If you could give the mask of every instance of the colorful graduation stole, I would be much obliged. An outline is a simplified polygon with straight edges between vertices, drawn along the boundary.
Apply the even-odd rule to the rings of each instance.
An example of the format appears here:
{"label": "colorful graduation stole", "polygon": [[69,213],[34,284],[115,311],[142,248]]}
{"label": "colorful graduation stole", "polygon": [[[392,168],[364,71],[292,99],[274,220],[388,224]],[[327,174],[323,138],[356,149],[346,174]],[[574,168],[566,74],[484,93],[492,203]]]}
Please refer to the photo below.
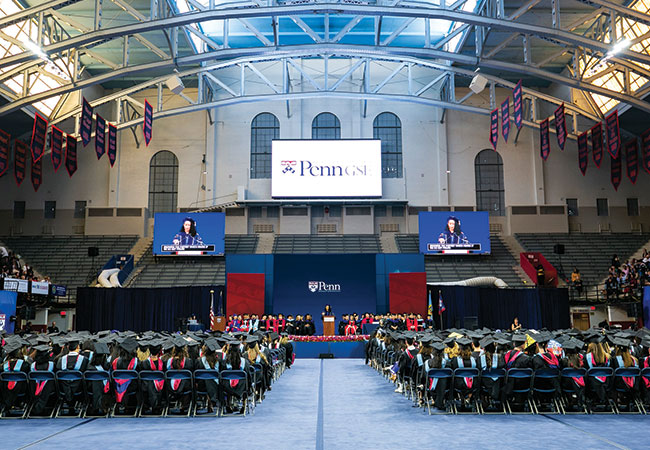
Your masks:
{"label": "colorful graduation stole", "polygon": [[[150,366],[152,371],[162,371],[163,369],[163,361],[160,359],[157,360],[157,365],[156,367],[156,362],[153,361],[153,359],[149,358]],[[154,385],[157,391],[162,391],[162,390],[164,386],[164,380],[153,380]]]}
{"label": "colorful graduation stole", "polygon": [[505,356],[506,367],[509,369],[514,363],[517,358],[522,354],[521,351],[516,350],[512,350],[508,352],[507,352]]}
{"label": "colorful graduation stole", "polygon": [[[128,379],[114,379],[116,386],[116,402],[121,403],[125,394],[127,391],[130,384],[132,380]],[[137,360],[136,358],[133,358],[128,366],[128,370],[134,370],[136,366]],[[113,369],[116,370],[117,364],[119,358],[113,361]]]}
{"label": "colorful graduation stole", "polygon": [[[10,367],[10,363],[7,361],[4,365],[3,370],[4,372],[8,372],[12,371],[16,372],[20,371],[20,370],[22,366],[23,360],[17,360],[14,364],[13,371]],[[16,381],[10,381],[6,384],[9,390],[13,390],[15,387],[17,383]]]}

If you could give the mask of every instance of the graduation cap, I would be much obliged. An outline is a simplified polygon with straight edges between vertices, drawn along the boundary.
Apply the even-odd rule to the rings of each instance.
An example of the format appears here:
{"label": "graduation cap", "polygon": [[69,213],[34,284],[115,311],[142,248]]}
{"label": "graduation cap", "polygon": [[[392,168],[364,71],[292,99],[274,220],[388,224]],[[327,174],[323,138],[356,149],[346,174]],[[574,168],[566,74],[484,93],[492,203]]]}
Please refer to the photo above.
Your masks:
{"label": "graduation cap", "polygon": [[7,355],[9,355],[13,353],[23,347],[23,345],[21,342],[17,341],[13,341],[7,342],[3,348]]}
{"label": "graduation cap", "polygon": [[517,345],[518,346],[524,343],[527,343],[527,335],[519,334],[514,334],[511,339],[513,343]]}
{"label": "graduation cap", "polygon": [[162,350],[165,351],[171,350],[174,346],[173,340],[171,338],[167,338],[163,340],[162,346]]}
{"label": "graduation cap", "polygon": [[101,355],[106,355],[110,354],[110,351],[108,346],[105,342],[99,341],[94,343],[94,350],[96,354]]}
{"label": "graduation cap", "polygon": [[260,339],[258,336],[252,335],[248,335],[245,341],[246,344],[256,344]]}
{"label": "graduation cap", "polygon": [[49,345],[42,344],[40,345],[34,346],[33,349],[34,350],[38,353],[43,353],[50,352],[50,350],[51,350]]}
{"label": "graduation cap", "polygon": [[444,343],[440,342],[433,342],[431,346],[436,350],[439,351],[443,351],[446,347]]}
{"label": "graduation cap", "polygon": [[210,338],[212,339],[207,339],[204,344],[209,351],[214,352],[215,352],[221,349],[221,347],[219,344],[218,340],[215,338]]}
{"label": "graduation cap", "polygon": [[130,353],[133,353],[138,348],[138,344],[136,340],[132,337],[128,337],[118,344],[123,349]]}
{"label": "graduation cap", "polygon": [[470,339],[463,337],[456,340],[456,341],[459,345],[464,346],[470,345],[472,342]]}
{"label": "graduation cap", "polygon": [[616,338],[616,337],[611,340],[611,341],[614,345],[622,347],[628,347],[630,346],[630,342],[628,339],[620,338]]}
{"label": "graduation cap", "polygon": [[274,332],[271,332],[269,335],[269,336],[271,339],[273,341],[279,338],[279,334]]}
{"label": "graduation cap", "polygon": [[641,345],[646,348],[650,348],[650,338],[646,337],[641,341]]}
{"label": "graduation cap", "polygon": [[497,341],[491,336],[487,336],[485,337],[479,341],[479,344],[481,348],[485,348],[495,343]]}
{"label": "graduation cap", "polygon": [[[427,336],[419,339],[419,341],[422,345],[427,346],[431,346],[431,345],[433,342],[434,338],[431,336]],[[444,349],[444,344],[443,347]]]}

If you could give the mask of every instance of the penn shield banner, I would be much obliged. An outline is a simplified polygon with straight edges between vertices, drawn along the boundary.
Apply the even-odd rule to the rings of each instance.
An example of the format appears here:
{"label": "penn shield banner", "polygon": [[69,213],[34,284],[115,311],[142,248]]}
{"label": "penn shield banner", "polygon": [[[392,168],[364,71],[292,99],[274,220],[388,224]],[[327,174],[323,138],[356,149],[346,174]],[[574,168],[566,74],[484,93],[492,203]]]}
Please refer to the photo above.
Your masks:
{"label": "penn shield banner", "polygon": [[153,109],[150,103],[145,99],[144,106],[144,113],[143,132],[145,140],[146,145],[148,146],[152,138],[153,113]]}
{"label": "penn shield banner", "polygon": [[554,111],[556,132],[557,136],[558,144],[561,150],[564,150],[567,135],[565,118],[564,103],[563,103]]}
{"label": "penn shield banner", "polygon": [[615,111],[605,118],[607,138],[607,148],[610,154],[613,158],[617,158],[619,155],[619,151],[621,146],[620,141],[619,122],[618,117],[618,113],[619,112]]}
{"label": "penn shield banner", "polygon": [[588,166],[589,153],[588,144],[588,132],[586,131],[578,136],[578,153],[579,167],[584,177]]}
{"label": "penn shield banner", "polygon": [[63,144],[64,134],[61,130],[54,126],[53,126],[51,131],[50,140],[51,158],[53,166],[55,172],[57,172],[61,165],[63,161]]}
{"label": "penn shield banner", "polygon": [[540,123],[540,155],[543,160],[546,161],[548,157],[550,152],[549,129],[549,120],[548,118]]}
{"label": "penn shield banner", "polygon": [[117,146],[117,127],[109,123],[108,126],[108,147],[107,154],[112,168],[116,160]]}
{"label": "penn shield banner", "polygon": [[90,105],[85,98],[83,98],[82,111],[81,121],[80,126],[80,133],[82,141],[84,147],[88,145],[91,139],[92,121],[93,113],[93,109]]}
{"label": "penn shield banner", "polygon": [[521,129],[523,122],[522,85],[522,81],[520,80],[515,87],[513,91],[513,108],[514,118],[515,124],[518,129]]}
{"label": "penn shield banner", "polygon": [[494,150],[496,150],[498,141],[498,108],[496,108],[490,112],[490,135],[489,139],[492,146]]}
{"label": "penn shield banner", "polygon": [[32,160],[31,169],[31,181],[35,192],[37,192],[40,187],[42,183],[42,158],[37,160]]}
{"label": "penn shield banner", "polygon": [[650,128],[641,135],[641,148],[643,160],[643,166],[646,171],[650,174]]}
{"label": "penn shield banner", "polygon": [[45,149],[46,138],[48,122],[47,120],[37,113],[35,113],[33,128],[30,147],[33,161],[36,161],[40,160],[44,153]]}
{"label": "penn shield banner", "polygon": [[77,169],[77,142],[76,138],[70,135],[67,135],[66,155],[65,162],[66,170],[71,178]]}
{"label": "penn shield banner", "polygon": [[24,141],[16,140],[14,144],[14,173],[16,182],[19,187],[24,180],[26,175],[26,159],[29,149],[28,145]]}
{"label": "penn shield banner", "polygon": [[626,143],[625,147],[626,163],[626,169],[627,175],[633,185],[636,183],[638,175],[638,161],[637,140],[633,139]]}
{"label": "penn shield banner", "polygon": [[102,157],[105,152],[105,147],[106,141],[105,137],[106,131],[106,123],[104,119],[98,114],[96,116],[96,123],[95,144],[95,148],[98,160]]}
{"label": "penn shield banner", "polygon": [[10,146],[9,148],[11,136],[7,133],[0,129],[0,176],[2,176],[6,171],[9,165],[9,156]]}
{"label": "penn shield banner", "polygon": [[592,145],[593,155],[593,159],[596,167],[600,169],[601,165],[603,156],[603,146],[602,127],[602,123],[598,123],[593,127],[591,129]]}
{"label": "penn shield banner", "polygon": [[617,190],[621,182],[622,174],[622,164],[621,157],[615,158],[610,155],[611,161],[611,177],[610,177],[613,187]]}
{"label": "penn shield banner", "polygon": [[509,134],[510,124],[510,103],[509,97],[501,104],[502,122],[502,136],[507,144]]}

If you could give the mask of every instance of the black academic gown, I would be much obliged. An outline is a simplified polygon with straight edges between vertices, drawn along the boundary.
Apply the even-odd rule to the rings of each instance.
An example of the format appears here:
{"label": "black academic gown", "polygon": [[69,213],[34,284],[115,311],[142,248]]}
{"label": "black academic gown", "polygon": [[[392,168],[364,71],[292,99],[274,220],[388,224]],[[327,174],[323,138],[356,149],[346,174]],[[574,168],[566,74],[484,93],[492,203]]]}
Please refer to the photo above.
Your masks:
{"label": "black academic gown", "polygon": [[[161,407],[164,393],[164,381],[160,382],[149,380],[141,380],[141,390],[143,394],[143,406],[154,410]],[[151,356],[145,360],[138,363],[138,371],[157,371],[164,372],[166,366],[162,359],[158,358],[154,360]]]}
{"label": "black academic gown", "polygon": [[[40,382],[30,381],[29,384],[30,394],[34,400],[31,412],[30,414],[37,415],[35,416],[43,415],[48,407],[54,407],[56,402],[56,397],[52,395],[56,393],[56,386],[54,381],[47,380],[49,381]],[[55,370],[54,362],[48,361],[37,362],[31,363],[30,371],[43,371],[54,372]]]}
{"label": "black academic gown", "polygon": [[[608,399],[610,386],[612,381],[611,378],[600,378],[589,376],[586,379],[586,393],[589,398],[596,401],[600,404],[606,404]],[[609,367],[610,365],[609,359],[604,362],[606,363],[598,364],[595,360],[594,355],[588,352],[585,356],[585,368],[588,370],[595,367]]]}
{"label": "black academic gown", "polygon": [[[533,356],[531,360],[534,372],[542,369],[553,368],[559,370],[561,369],[560,362],[553,354],[549,352],[539,353]],[[560,392],[560,381],[556,378],[547,379],[543,378],[535,378],[534,382],[537,389],[552,390],[551,396],[558,396]]]}
{"label": "black academic gown", "polygon": [[305,320],[303,324],[303,335],[310,336],[314,335],[315,333],[315,326],[313,320]]}
{"label": "black academic gown", "polygon": [[[502,401],[503,378],[497,378],[496,380],[484,375],[489,374],[490,369],[502,369],[505,367],[505,363],[503,355],[497,353],[496,362],[496,366],[494,366],[494,354],[489,356],[485,354],[478,356],[477,361],[482,370],[481,385],[488,394],[491,401]],[[483,362],[485,362],[485,367],[483,366]]]}
{"label": "black academic gown", "polygon": [[[531,368],[530,357],[523,352],[519,352],[519,354],[517,349],[508,351],[504,354],[505,368],[507,370],[513,368]],[[529,381],[517,379],[509,379],[504,386],[504,394],[507,399],[511,398],[512,393],[515,388],[519,389],[529,385]]]}
{"label": "black academic gown", "polygon": [[[25,394],[27,389],[27,383],[17,383],[14,385],[10,386],[9,383],[4,382],[0,384],[0,390],[4,403],[7,408],[11,408],[13,406],[17,406],[16,403],[18,397]],[[18,360],[8,360],[0,366],[0,372],[18,372],[29,373],[30,369],[30,363],[22,359]],[[18,361],[22,361],[19,364]]]}
{"label": "black academic gown", "polygon": [[[462,393],[462,395],[466,396],[471,393],[472,394],[477,392],[480,386],[480,380],[478,377],[470,378],[464,378],[454,377],[454,388]],[[479,368],[478,362],[474,357],[470,357],[470,359],[465,359],[458,357],[450,359],[451,367],[454,370],[460,368]]]}
{"label": "black academic gown", "polygon": [[[86,371],[88,364],[88,359],[82,355],[75,352],[71,352],[63,356],[57,361],[57,371],[68,370],[76,370],[82,372]],[[75,396],[78,396],[82,388],[82,381],[67,381],[59,380],[59,390],[64,401],[70,406],[73,401]]]}
{"label": "black academic gown", "polygon": [[[91,408],[93,413],[105,412],[109,407],[111,400],[110,379],[105,382],[97,380],[95,381],[87,381],[89,387],[91,392]],[[102,365],[95,365],[89,364],[87,368],[88,371],[104,371],[108,372],[110,365],[106,363]]]}
{"label": "black academic gown", "polygon": [[[235,383],[231,380],[222,380],[220,385],[221,389],[221,404],[226,404],[226,398],[231,398],[242,399],[247,392],[246,383],[239,381]],[[249,375],[250,373],[248,361],[242,357],[239,367],[232,368],[225,360],[220,360],[219,365],[220,371],[227,370],[242,370]],[[247,379],[250,386],[251,380],[248,375]]]}
{"label": "black academic gown", "polygon": [[[215,406],[219,401],[219,395],[220,389],[218,380],[198,380],[198,389],[206,393],[211,403]],[[219,370],[219,361],[222,355],[218,354],[215,366],[211,366],[209,362],[205,356],[195,360],[195,370]]]}
{"label": "black academic gown", "polygon": [[[181,409],[186,409],[190,403],[192,395],[191,382],[190,380],[182,380],[179,382],[172,380],[166,382],[170,401],[179,401]],[[188,370],[192,372],[194,369],[194,360],[184,357],[182,358],[173,358],[168,360],[166,366],[166,370]]]}

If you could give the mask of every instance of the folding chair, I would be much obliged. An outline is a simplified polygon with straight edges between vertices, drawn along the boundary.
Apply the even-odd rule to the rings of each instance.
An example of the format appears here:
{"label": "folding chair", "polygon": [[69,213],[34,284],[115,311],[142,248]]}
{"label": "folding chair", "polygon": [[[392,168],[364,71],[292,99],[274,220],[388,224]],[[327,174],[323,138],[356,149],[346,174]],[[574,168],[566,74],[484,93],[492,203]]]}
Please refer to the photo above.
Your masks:
{"label": "folding chair", "polygon": [[[243,370],[225,370],[220,372],[220,383],[221,391],[225,399],[229,394],[224,391],[224,386],[227,382],[231,386],[240,383],[244,383],[244,391],[240,399],[243,405],[243,415],[245,416],[250,406],[249,395],[248,374]],[[221,412],[222,416],[228,401],[223,401],[221,407]]]}
{"label": "folding chair", "polygon": [[[192,372],[188,370],[168,370],[165,374],[166,385],[167,389],[167,397],[168,405],[165,413],[165,417],[171,415],[181,415],[189,417],[193,406],[193,381]],[[183,399],[189,395],[189,402],[187,406],[187,411],[183,413]],[[175,413],[173,407],[175,403],[177,407],[178,413]],[[183,389],[183,381],[187,381]]]}
{"label": "folding chair", "polygon": [[[456,387],[455,381],[462,378],[463,380],[467,379],[471,380],[472,386],[473,388],[475,383],[480,383],[479,372],[478,368],[458,368],[453,371],[453,385],[452,406],[455,414],[473,414],[480,413],[480,408],[477,400],[480,395],[475,395],[470,398],[465,398],[463,390]],[[471,408],[471,411],[463,411],[459,406],[463,407],[465,404]],[[476,386],[475,392],[480,394],[480,384]]]}
{"label": "folding chair", "polygon": [[[560,382],[560,371],[556,368],[543,368],[535,371],[533,381],[533,389],[532,393],[534,410],[536,414],[540,414],[540,408],[546,405],[550,405],[550,410],[541,412],[549,414],[561,414],[562,410],[558,400],[561,391]],[[544,402],[550,396],[550,402]]]}
{"label": "folding chair", "polygon": [[[641,373],[640,369],[637,367],[619,367],[614,372],[614,389],[616,397],[615,404],[618,414],[641,414],[644,410],[640,405],[638,394],[636,390],[620,387],[620,384],[630,381],[634,384],[638,384]],[[627,405],[627,411],[621,411],[621,398],[627,398],[629,401]]]}
{"label": "folding chair", "polygon": [[[221,409],[220,403],[213,405],[213,412],[209,412],[208,403],[209,399],[207,389],[207,383],[215,383],[218,394],[221,388],[219,384],[220,380],[219,370],[199,369],[194,372],[195,390],[195,397],[193,415],[195,417],[215,417],[220,415]],[[205,408],[203,413],[199,408],[201,397],[205,398]],[[220,394],[216,397],[219,398]]]}
{"label": "folding chair", "polygon": [[[596,396],[591,387],[591,379],[595,385],[595,382],[604,387],[606,391],[613,378],[614,372],[612,368],[608,367],[594,367],[587,370],[587,378],[590,382],[587,386],[588,407],[590,414],[616,414],[617,412],[616,406],[609,396],[609,392],[606,392],[606,398],[605,403],[594,403],[594,399]],[[603,410],[599,411],[601,407]]]}
{"label": "folding chair", "polygon": [[16,397],[15,402],[7,408],[3,400],[3,408],[0,413],[0,417],[6,419],[24,418],[27,414],[28,398],[27,392],[28,390],[28,378],[26,373],[22,372],[2,372],[0,375],[0,382],[4,387],[6,384],[6,389],[16,392],[19,392]]}
{"label": "folding chair", "polygon": [[[503,395],[502,391],[506,373],[505,369],[499,368],[492,368],[492,369],[481,371],[480,400],[479,404],[482,414],[507,414],[505,403],[502,401]],[[491,383],[499,383],[499,391],[501,394],[500,399],[495,401],[492,397],[492,393],[487,390],[490,388],[489,383],[486,383],[486,379],[490,379]],[[497,406],[496,401],[500,406],[500,411],[496,410]],[[486,410],[485,403],[489,406]]]}
{"label": "folding chair", "polygon": [[110,393],[111,382],[110,375],[108,371],[88,370],[83,373],[84,383],[88,404],[84,412],[84,418],[97,418],[102,417],[109,418],[111,411],[111,407],[107,407],[103,410],[105,414],[98,414],[101,410],[93,411],[92,409],[93,387],[95,383],[102,383],[102,391],[105,386],[108,386],[108,393]]}
{"label": "folding chair", "polygon": [[[56,373],[56,377],[59,395],[59,400],[55,415],[56,418],[60,418],[81,417],[86,407],[85,396],[85,390],[83,384],[83,376],[82,372],[75,370],[63,370]],[[70,409],[68,414],[63,414],[63,410],[66,403]],[[76,387],[74,383],[79,383]],[[70,396],[66,395],[69,391]]]}
{"label": "folding chair", "polygon": [[[116,402],[113,406],[111,415],[114,417],[137,417],[140,408],[138,383],[139,379],[138,372],[133,370],[114,370],[111,375],[113,388]],[[131,413],[127,413],[129,409],[133,409]],[[135,389],[131,388],[135,382]],[[135,401],[135,405],[131,404]]]}
{"label": "folding chair", "polygon": [[429,369],[427,372],[427,378],[424,392],[425,400],[427,406],[428,414],[431,415],[431,404],[435,401],[436,389],[444,389],[439,386],[441,381],[444,380],[447,382],[444,388],[445,392],[443,393],[444,403],[444,412],[437,412],[434,414],[451,414],[452,410],[450,404],[450,394],[452,391],[450,387],[450,383],[453,378],[453,371],[448,368],[442,368],[438,369]]}
{"label": "folding chair", "polygon": [[[52,418],[56,412],[57,400],[57,395],[58,389],[54,372],[46,371],[32,371],[28,374],[29,386],[29,391],[31,399],[26,417],[29,418]],[[47,385],[47,382],[54,386],[54,390],[45,401],[44,410],[44,413],[37,415],[33,413],[33,408],[38,400],[42,400],[43,390]],[[45,413],[48,409],[50,413]]]}
{"label": "folding chair", "polygon": [[[646,378],[650,379],[650,367],[646,368],[641,369],[641,377],[642,377],[640,381],[641,385],[641,388],[646,390],[650,389],[650,388],[645,387],[645,381],[642,379]],[[644,414],[647,414],[647,411],[646,406],[650,406],[645,403],[645,395],[639,402]]]}
{"label": "folding chair", "polygon": [[[588,414],[589,412],[584,397],[580,398],[578,389],[574,386],[573,378],[577,378],[582,379],[585,384],[584,391],[586,396],[586,377],[587,371],[583,368],[565,368],[560,371],[562,396],[560,399],[560,405],[563,414]],[[570,408],[572,403],[569,399],[575,398],[575,403],[578,408],[580,408],[580,411],[572,411]]]}
{"label": "folding chair", "polygon": [[264,375],[263,370],[263,366],[258,363],[252,363],[251,367],[253,371],[253,384],[255,393],[254,402],[261,403],[263,395],[263,384],[264,386],[263,379]]}
{"label": "folding chair", "polygon": [[[138,417],[160,417],[166,415],[167,403],[165,388],[165,373],[162,371],[143,370],[138,373],[139,377],[139,386],[141,402],[141,406]],[[152,405],[148,403],[146,388],[149,382],[153,384],[155,389],[161,393],[160,405]],[[151,409],[151,413],[145,413],[145,406],[150,407]],[[155,413],[155,412],[158,407],[160,411],[159,413]]]}
{"label": "folding chair", "polygon": [[[529,368],[510,368],[506,374],[506,383],[512,380],[515,384],[510,397],[505,399],[508,412],[511,414],[533,414],[535,410],[533,406],[531,398],[533,377],[533,370]],[[521,404],[523,408],[523,411],[519,412],[512,410],[512,404]],[[514,401],[519,397],[524,397],[523,401],[518,403]],[[527,407],[530,412],[525,412]]]}

